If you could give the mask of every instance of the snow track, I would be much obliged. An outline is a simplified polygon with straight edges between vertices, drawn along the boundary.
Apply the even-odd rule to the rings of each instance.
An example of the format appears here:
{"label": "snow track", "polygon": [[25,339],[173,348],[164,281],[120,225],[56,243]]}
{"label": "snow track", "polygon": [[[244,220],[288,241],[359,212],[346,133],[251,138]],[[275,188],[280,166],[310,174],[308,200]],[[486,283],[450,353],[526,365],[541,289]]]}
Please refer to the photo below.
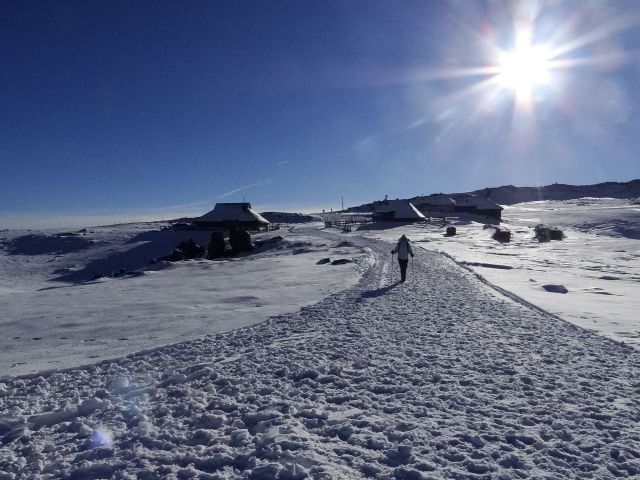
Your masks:
{"label": "snow track", "polygon": [[349,238],[372,249],[377,259],[356,286],[295,313],[273,318],[263,324],[68,371],[6,380],[0,387],[0,479],[30,478],[203,479],[413,479],[632,478],[640,477],[640,353],[495,294],[486,284],[442,255],[420,251],[406,284],[389,283],[390,271],[396,275],[387,243]]}

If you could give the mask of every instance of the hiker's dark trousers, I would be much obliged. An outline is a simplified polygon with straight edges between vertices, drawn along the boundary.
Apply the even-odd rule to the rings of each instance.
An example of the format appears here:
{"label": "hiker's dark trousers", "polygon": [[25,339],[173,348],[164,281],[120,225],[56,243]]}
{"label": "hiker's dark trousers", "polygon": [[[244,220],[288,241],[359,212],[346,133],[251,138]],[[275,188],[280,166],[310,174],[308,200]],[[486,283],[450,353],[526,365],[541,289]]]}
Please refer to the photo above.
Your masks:
{"label": "hiker's dark trousers", "polygon": [[401,280],[403,283],[406,279],[406,270],[407,272],[408,259],[406,260],[398,259],[401,275]]}

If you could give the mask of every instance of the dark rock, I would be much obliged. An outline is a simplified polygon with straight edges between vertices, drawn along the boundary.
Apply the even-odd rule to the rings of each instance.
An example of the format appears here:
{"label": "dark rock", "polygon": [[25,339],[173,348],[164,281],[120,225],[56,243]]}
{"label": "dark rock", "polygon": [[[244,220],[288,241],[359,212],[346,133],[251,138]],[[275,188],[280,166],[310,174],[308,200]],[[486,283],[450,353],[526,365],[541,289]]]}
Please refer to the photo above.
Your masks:
{"label": "dark rock", "polygon": [[505,228],[501,227],[496,227],[495,232],[492,237],[493,239],[498,241],[504,243],[510,242],[511,238],[511,231]]}
{"label": "dark rock", "polygon": [[225,243],[224,236],[223,232],[212,232],[210,242],[208,246],[207,257],[209,259],[213,259],[223,257],[225,253]]}
{"label": "dark rock", "polygon": [[535,227],[535,238],[540,242],[547,242],[551,240],[563,240],[565,237],[564,233],[560,229],[553,227],[548,227],[542,224],[540,224]]}
{"label": "dark rock", "polygon": [[353,263],[353,260],[349,259],[340,259],[336,260],[335,259],[332,263],[331,261],[331,265],[342,265],[350,263]]}
{"label": "dark rock", "polygon": [[243,252],[250,251],[254,248],[253,247],[250,234],[246,230],[242,228],[238,229],[232,228],[229,235],[229,241],[231,248],[233,255]]}
{"label": "dark rock", "polygon": [[541,286],[543,289],[549,292],[555,293],[559,293],[564,294],[568,293],[568,289],[563,285],[558,285],[549,284]]}
{"label": "dark rock", "polygon": [[166,257],[167,261],[174,262],[181,261],[185,259],[184,255],[181,249],[177,248],[173,250],[171,254]]}
{"label": "dark rock", "polygon": [[325,257],[327,258],[320,259],[320,260],[316,262],[316,265],[322,265],[330,263],[331,261],[329,257]]}
{"label": "dark rock", "polygon": [[203,255],[205,251],[204,247],[196,243],[192,238],[186,241],[182,241],[177,248],[182,251],[183,257],[185,259],[193,259],[199,257]]}
{"label": "dark rock", "polygon": [[456,229],[456,227],[452,226],[448,226],[450,227],[447,227],[445,236],[455,236],[457,232]]}

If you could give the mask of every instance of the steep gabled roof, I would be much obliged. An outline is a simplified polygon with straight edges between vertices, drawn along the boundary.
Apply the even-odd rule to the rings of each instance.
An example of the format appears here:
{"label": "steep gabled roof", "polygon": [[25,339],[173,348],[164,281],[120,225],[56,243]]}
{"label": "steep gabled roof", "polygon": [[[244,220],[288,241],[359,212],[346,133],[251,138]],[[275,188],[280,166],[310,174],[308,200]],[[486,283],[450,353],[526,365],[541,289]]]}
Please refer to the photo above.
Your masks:
{"label": "steep gabled roof", "polygon": [[375,207],[375,212],[373,213],[379,214],[391,212],[394,212],[394,219],[426,219],[426,217],[410,202],[406,200],[386,200]]}
{"label": "steep gabled roof", "polygon": [[475,207],[480,210],[503,210],[503,207],[492,201],[484,197],[479,196],[471,194],[467,194],[456,199],[456,206],[471,206]]}
{"label": "steep gabled roof", "polygon": [[266,224],[271,223],[252,209],[250,203],[245,202],[243,203],[217,203],[212,211],[208,212],[200,217],[196,219],[196,221],[207,222],[256,222]]}
{"label": "steep gabled roof", "polygon": [[447,195],[441,194],[434,194],[429,196],[419,197],[419,199],[415,199],[416,203],[421,204],[426,204],[434,206],[454,206],[457,202],[451,198]]}

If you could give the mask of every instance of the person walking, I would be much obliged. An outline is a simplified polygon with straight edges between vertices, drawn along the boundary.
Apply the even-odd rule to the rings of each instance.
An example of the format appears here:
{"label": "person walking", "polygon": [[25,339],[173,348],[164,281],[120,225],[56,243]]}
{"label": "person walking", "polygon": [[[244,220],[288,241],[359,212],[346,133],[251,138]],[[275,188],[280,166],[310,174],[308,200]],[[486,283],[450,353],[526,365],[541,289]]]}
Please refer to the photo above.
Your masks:
{"label": "person walking", "polygon": [[395,249],[392,251],[392,255],[396,253],[398,254],[398,260],[400,268],[401,276],[401,282],[405,282],[409,255],[413,258],[414,256],[410,243],[407,237],[403,234],[400,238]]}

